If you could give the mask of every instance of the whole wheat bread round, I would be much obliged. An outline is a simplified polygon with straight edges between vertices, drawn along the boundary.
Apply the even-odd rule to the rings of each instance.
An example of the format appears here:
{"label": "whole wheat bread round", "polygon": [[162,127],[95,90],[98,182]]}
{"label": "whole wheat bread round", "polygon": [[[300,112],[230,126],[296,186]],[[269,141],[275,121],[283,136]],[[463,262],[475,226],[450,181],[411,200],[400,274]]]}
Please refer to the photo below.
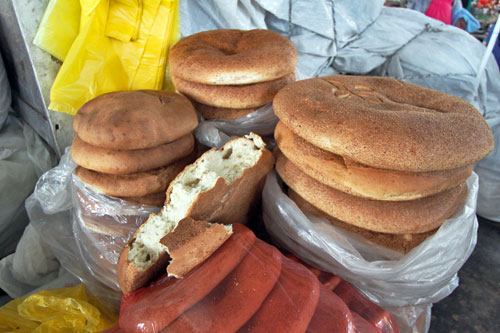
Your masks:
{"label": "whole wheat bread round", "polygon": [[276,170],[286,184],[307,201],[323,212],[342,221],[367,230],[385,233],[399,234],[422,233],[430,231],[438,227],[457,210],[466,198],[467,194],[467,187],[465,183],[435,195],[420,199],[408,201],[383,201],[366,199],[350,195],[318,182],[303,172],[278,151],[276,161]]}
{"label": "whole wheat bread round", "polygon": [[275,128],[275,138],[280,151],[293,163],[305,173],[319,182],[349,194],[377,200],[400,201],[417,199],[435,194],[456,186],[466,181],[472,172],[472,165],[455,169],[429,172],[413,172],[395,171],[372,168],[314,146],[294,133],[280,121]]}
{"label": "whole wheat bread round", "polygon": [[219,85],[240,85],[273,80],[284,76],[293,72],[298,59],[297,53],[294,46],[289,40],[274,32],[267,30],[254,30],[246,31],[240,30],[221,29],[217,30],[206,31],[195,34],[181,40],[170,50],[170,66],[173,76],[187,81]]}
{"label": "whole wheat bread round", "polygon": [[78,166],[74,173],[84,182],[98,189],[105,194],[120,197],[140,197],[157,192],[166,191],[168,185],[185,167],[196,159],[196,151],[188,156],[172,164],[148,171],[123,175],[114,175],[97,172]]}
{"label": "whole wheat bread round", "polygon": [[251,134],[245,138],[238,138],[230,141],[218,150],[212,149],[204,153],[192,164],[186,167],[170,184],[167,190],[167,198],[164,206],[159,213],[150,215],[148,219],[138,230],[122,252],[119,263],[118,278],[125,286],[121,288],[128,291],[143,286],[146,281],[150,281],[159,271],[164,270],[169,257],[165,247],[160,242],[164,236],[174,230],[180,220],[186,217],[190,217],[197,220],[227,224],[238,223],[246,223],[255,210],[260,201],[260,197],[266,176],[273,168],[274,160],[272,153],[266,149],[263,140],[257,135]]}
{"label": "whole wheat bread round", "polygon": [[200,103],[196,102],[197,101],[190,99],[196,109],[204,119],[208,120],[217,119],[229,119],[233,120],[247,115],[254,112],[258,109],[256,108],[247,108],[243,109],[227,108],[215,107]]}
{"label": "whole wheat bread round", "polygon": [[76,134],[71,147],[71,157],[75,163],[87,169],[107,174],[118,175],[123,175],[147,171],[159,168],[182,159],[193,152],[195,142],[193,134],[189,133],[174,141],[151,148],[132,150],[118,150],[99,147],[91,145],[83,141]]}
{"label": "whole wheat bread round", "polygon": [[162,207],[166,199],[166,194],[163,190],[156,193],[153,193],[147,194],[143,196],[139,196],[119,197],[119,198],[126,201],[143,205],[145,205],[157,207]]}
{"label": "whole wheat bread round", "polygon": [[256,83],[244,85],[210,85],[187,81],[177,77],[173,76],[172,79],[177,90],[191,99],[200,103],[216,107],[227,108],[255,108],[271,102],[278,91],[287,85],[295,81],[295,74],[291,73],[283,77],[270,81]]}
{"label": "whole wheat bread round", "polygon": [[186,97],[172,92],[147,90],[140,90],[136,91],[128,91],[114,92],[102,95],[84,104],[77,113],[73,121],[73,129],[83,141],[91,145],[116,150],[129,150],[150,148],[174,141],[191,132],[196,128],[198,121],[196,113],[192,105]]}
{"label": "whole wheat bread round", "polygon": [[336,218],[331,216],[315,207],[297,194],[292,188],[287,191],[289,196],[303,212],[321,218],[328,220],[332,225],[360,235],[361,236],[374,243],[393,250],[404,253],[407,253],[421,243],[426,239],[434,234],[439,229],[435,229],[424,233],[394,234],[376,232],[357,227],[351,224],[343,222]]}
{"label": "whole wheat bread round", "polygon": [[295,133],[313,145],[371,167],[392,170],[422,172],[454,169],[471,165],[488,154],[493,148],[494,140],[490,129],[480,113],[470,104],[460,98],[390,78],[337,75],[298,81],[280,90],[273,101],[274,110],[278,118]]}

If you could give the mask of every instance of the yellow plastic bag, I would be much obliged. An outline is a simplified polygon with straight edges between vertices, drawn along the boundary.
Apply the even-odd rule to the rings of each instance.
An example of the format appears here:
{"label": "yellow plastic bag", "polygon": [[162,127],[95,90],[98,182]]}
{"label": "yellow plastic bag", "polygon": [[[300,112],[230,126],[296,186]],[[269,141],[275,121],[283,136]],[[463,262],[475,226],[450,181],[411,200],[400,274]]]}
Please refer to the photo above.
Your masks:
{"label": "yellow plastic bag", "polygon": [[[118,13],[129,10],[127,15],[134,16],[138,7],[133,5],[133,0],[81,0],[82,14],[80,32],[68,53],[51,89],[51,100],[50,109],[67,113],[74,115],[85,102],[102,94],[113,91],[143,89],[161,89],[165,72],[166,52],[179,38],[175,33],[179,30],[173,26],[179,22],[176,16],[178,12],[178,0],[143,0],[140,23],[136,22],[128,22]],[[135,33],[131,34],[132,26],[138,27],[137,39],[133,40]],[[108,21],[110,16],[116,18],[121,16],[122,20]],[[118,31],[122,26],[127,26],[126,31]],[[127,40],[131,35],[130,41],[121,41]],[[118,1],[113,5],[113,1]]]}
{"label": "yellow plastic bag", "polygon": [[124,42],[128,42],[132,40],[136,40],[138,37],[143,7],[142,6],[142,1],[136,0],[111,0],[109,10],[106,31],[106,36],[118,39]]}
{"label": "yellow plastic bag", "polygon": [[81,11],[80,0],[50,0],[44,14],[34,39],[33,43],[45,51],[62,61],[63,61],[79,31]]}
{"label": "yellow plastic bag", "polygon": [[32,295],[19,298],[12,301],[0,308],[0,332],[97,332],[111,328],[117,323],[117,316],[104,308],[94,299],[86,293],[84,285],[81,284],[74,287],[46,290]]}

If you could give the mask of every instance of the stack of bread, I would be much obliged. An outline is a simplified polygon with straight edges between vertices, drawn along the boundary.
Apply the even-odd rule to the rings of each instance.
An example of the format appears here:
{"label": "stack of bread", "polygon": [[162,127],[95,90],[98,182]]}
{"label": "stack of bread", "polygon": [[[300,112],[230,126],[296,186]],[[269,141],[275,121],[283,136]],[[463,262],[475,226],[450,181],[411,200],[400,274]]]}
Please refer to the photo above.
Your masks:
{"label": "stack of bread", "polygon": [[468,195],[465,181],[471,173],[473,163],[487,155],[493,149],[493,136],[482,116],[472,105],[456,97],[389,78],[342,76],[331,76],[296,82],[282,89],[273,100],[274,111],[280,120],[274,133],[278,145],[276,170],[289,188],[289,195],[304,212],[326,218],[334,225],[359,234],[382,246],[406,253],[430,236],[454,213]]}
{"label": "stack of bread", "polygon": [[253,30],[247,31],[222,29],[197,33],[181,40],[172,49],[170,55],[170,65],[173,81],[177,90],[188,97],[202,116],[206,119],[235,119],[253,112],[258,108],[272,101],[276,93],[283,87],[295,80],[294,72],[297,61],[297,53],[294,46],[289,40],[274,32],[266,30]]}
{"label": "stack of bread", "polygon": [[198,124],[197,117],[192,105],[184,96],[168,92],[156,91],[133,91],[131,92],[116,92],[102,95],[86,103],[75,116],[73,126],[76,133],[71,149],[71,156],[78,166],[75,172],[80,179],[105,194],[121,198],[127,201],[162,207],[165,198],[165,191],[172,179],[188,164],[196,158],[195,140],[192,132]]}

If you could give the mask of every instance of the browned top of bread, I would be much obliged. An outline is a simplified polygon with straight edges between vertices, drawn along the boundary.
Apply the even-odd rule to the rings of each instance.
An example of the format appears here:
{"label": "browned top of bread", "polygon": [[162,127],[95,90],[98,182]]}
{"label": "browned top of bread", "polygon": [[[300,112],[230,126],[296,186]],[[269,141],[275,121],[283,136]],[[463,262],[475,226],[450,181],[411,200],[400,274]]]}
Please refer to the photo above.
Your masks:
{"label": "browned top of bread", "polygon": [[286,184],[306,200],[320,210],[344,222],[366,229],[378,232],[398,234],[417,233],[423,233],[437,228],[456,211],[466,198],[467,194],[467,187],[465,183],[435,195],[411,201],[383,201],[367,199],[350,195],[320,183],[303,172],[280,152],[277,153],[276,169],[279,174]]}
{"label": "browned top of bread", "polygon": [[352,159],[360,163],[377,168],[392,170],[421,172],[451,169],[470,165],[487,155],[493,148],[494,140],[490,129],[480,113],[471,105],[462,99],[439,92],[389,78],[335,75],[296,82],[280,90],[273,101],[274,110],[278,118],[295,133],[311,143],[323,149]]}
{"label": "browned top of bread", "polygon": [[189,81],[210,84],[224,85],[231,84],[246,84],[272,80],[282,77],[294,71],[298,57],[294,46],[289,40],[274,32],[267,30],[255,30],[245,31],[241,30],[219,29],[220,30],[204,31],[184,38],[175,45],[170,52],[170,66],[173,76]]}
{"label": "browned top of bread", "polygon": [[82,140],[92,145],[105,148],[126,150],[150,148],[176,140],[189,133],[196,128],[198,121],[195,110],[187,98],[179,94],[164,91],[141,90],[127,92],[123,91],[104,94],[86,103],[76,114],[73,123],[73,128]]}
{"label": "browned top of bread", "polygon": [[314,146],[294,133],[280,121],[275,128],[275,137],[280,151],[292,162],[305,173],[319,182],[347,193],[358,196],[372,199],[394,201],[412,200],[435,194],[465,182],[472,172],[472,165],[455,169],[429,172],[415,172],[395,171],[372,168]]}

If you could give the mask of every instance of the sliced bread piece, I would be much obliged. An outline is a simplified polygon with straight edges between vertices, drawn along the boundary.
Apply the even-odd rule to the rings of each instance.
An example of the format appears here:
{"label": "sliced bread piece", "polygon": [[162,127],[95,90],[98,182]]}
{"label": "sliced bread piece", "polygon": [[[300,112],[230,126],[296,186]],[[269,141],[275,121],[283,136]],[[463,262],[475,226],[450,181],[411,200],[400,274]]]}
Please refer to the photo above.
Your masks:
{"label": "sliced bread piece", "polygon": [[188,217],[181,220],[173,231],[162,238],[160,242],[167,248],[171,260],[167,268],[167,273],[171,276],[178,278],[182,278],[195,267],[199,264],[204,261],[222,245],[232,234],[232,226],[205,222],[206,221],[196,221]]}
{"label": "sliced bread piece", "polygon": [[226,224],[235,223],[246,223],[260,198],[266,175],[273,169],[274,159],[272,153],[266,149],[263,140],[257,135],[252,133],[246,137],[234,139],[218,150],[213,149],[206,152],[191,165],[187,166],[169,185],[165,205],[159,213],[150,215],[147,221],[140,227],[121,253],[118,269],[118,278],[121,289],[126,293],[141,287],[165,270],[169,257],[166,246],[161,244],[160,240],[175,229],[179,221],[188,216],[196,220],[201,220]]}

